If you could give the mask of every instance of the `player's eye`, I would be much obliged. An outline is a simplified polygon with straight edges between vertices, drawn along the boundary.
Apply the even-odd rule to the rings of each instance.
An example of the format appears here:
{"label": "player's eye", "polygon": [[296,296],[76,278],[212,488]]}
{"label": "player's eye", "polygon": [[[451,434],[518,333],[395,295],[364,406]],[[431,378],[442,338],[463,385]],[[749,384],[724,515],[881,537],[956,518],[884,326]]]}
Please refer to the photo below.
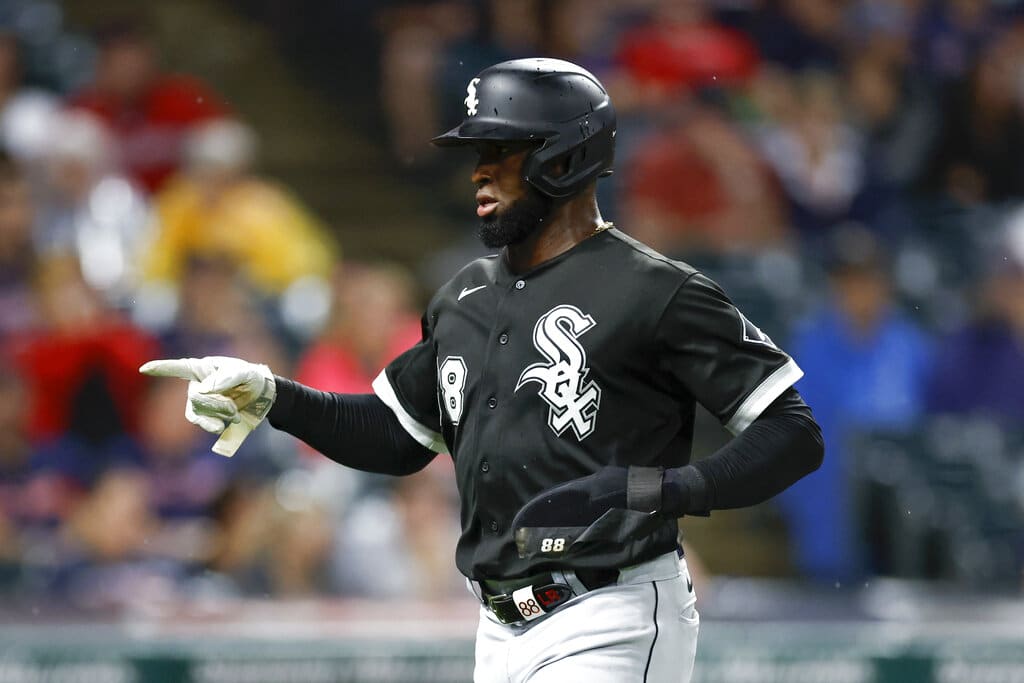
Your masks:
{"label": "player's eye", "polygon": [[498,146],[498,152],[499,156],[504,156],[510,154],[519,153],[528,150],[537,146],[535,143],[528,141],[512,141]]}
{"label": "player's eye", "polygon": [[481,159],[496,160],[504,158],[512,154],[517,153],[530,147],[528,143],[513,141],[498,143],[486,143],[478,146],[477,150]]}

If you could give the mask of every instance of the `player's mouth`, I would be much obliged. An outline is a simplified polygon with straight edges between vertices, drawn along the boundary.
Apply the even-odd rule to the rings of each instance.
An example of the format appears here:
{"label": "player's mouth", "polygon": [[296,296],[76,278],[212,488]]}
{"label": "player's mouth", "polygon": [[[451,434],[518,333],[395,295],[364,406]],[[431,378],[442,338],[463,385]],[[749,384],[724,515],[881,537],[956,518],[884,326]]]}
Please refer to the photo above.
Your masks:
{"label": "player's mouth", "polygon": [[478,192],[476,196],[477,202],[478,202],[477,213],[479,217],[484,217],[489,215],[497,209],[498,205],[498,200],[491,196],[481,192]]}

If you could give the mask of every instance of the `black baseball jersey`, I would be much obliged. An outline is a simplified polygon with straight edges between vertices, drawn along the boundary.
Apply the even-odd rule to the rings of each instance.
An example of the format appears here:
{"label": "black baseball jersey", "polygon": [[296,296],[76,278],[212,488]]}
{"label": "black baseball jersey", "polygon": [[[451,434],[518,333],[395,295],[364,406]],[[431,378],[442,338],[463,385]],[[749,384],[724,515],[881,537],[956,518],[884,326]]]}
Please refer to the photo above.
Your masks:
{"label": "black baseball jersey", "polygon": [[[525,273],[512,274],[502,256],[485,257],[469,264],[435,294],[423,319],[423,341],[393,361],[374,382],[375,393],[394,411],[405,429],[423,445],[453,456],[461,498],[462,533],[455,558],[461,572],[474,579],[508,579],[557,568],[557,555],[539,562],[519,559],[510,524],[517,511],[539,492],[609,465],[680,467],[689,461],[696,402],[704,406],[734,433],[740,432],[803,374],[797,364],[739,312],[715,283],[686,264],[671,260],[612,228],[595,234],[561,255]],[[676,524],[660,520],[640,538],[610,539],[603,555],[587,562],[592,566],[619,567],[644,561],[676,548]]]}

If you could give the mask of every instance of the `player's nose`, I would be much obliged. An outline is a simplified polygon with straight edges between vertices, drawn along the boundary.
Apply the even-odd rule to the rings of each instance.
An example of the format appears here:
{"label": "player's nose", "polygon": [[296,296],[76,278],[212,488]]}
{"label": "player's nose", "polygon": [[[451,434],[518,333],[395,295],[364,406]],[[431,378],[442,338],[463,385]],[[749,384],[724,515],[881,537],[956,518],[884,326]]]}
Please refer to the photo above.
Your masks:
{"label": "player's nose", "polygon": [[490,164],[479,162],[475,168],[471,177],[471,182],[479,188],[494,181],[494,171],[493,164]]}

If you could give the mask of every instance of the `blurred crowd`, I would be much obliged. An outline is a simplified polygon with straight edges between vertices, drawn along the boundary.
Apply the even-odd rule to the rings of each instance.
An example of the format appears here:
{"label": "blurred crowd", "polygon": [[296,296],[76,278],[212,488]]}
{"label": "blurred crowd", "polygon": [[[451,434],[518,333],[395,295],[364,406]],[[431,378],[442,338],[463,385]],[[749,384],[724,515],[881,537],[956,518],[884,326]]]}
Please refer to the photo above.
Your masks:
{"label": "blurred crowd", "polygon": [[[999,434],[1000,457],[987,456],[985,475],[1024,520],[1024,438],[1017,451],[1013,435],[1024,432],[1024,65],[1024,7],[994,0],[519,0],[395,2],[373,9],[380,49],[380,90],[351,96],[376,99],[387,125],[377,142],[393,154],[396,173],[413,173],[438,187],[438,212],[469,205],[468,158],[438,156],[425,142],[462,117],[466,84],[481,68],[503,59],[541,54],[569,59],[592,69],[609,87],[619,114],[616,173],[598,186],[602,210],[621,229],[716,276],[749,316],[795,357],[807,375],[798,386],[823,427],[828,448],[824,466],[774,503],[786,525],[793,574],[829,582],[902,570],[871,544],[891,521],[858,497],[861,454],[853,444],[865,433],[919,434],[937,417],[983,421]],[[458,518],[449,458],[398,481],[348,471],[306,450],[289,437],[262,426],[231,460],[210,453],[212,438],[183,420],[184,383],[138,376],[138,365],[155,357],[225,355],[245,357],[320,389],[363,393],[387,361],[418,340],[422,293],[412,272],[396,264],[343,262],[334,232],[287,188],[258,171],[260,136],[220,93],[196,76],[167,72],[147,26],[131,19],[108,22],[87,42],[52,28],[48,44],[31,33],[35,23],[0,16],[0,192],[0,595],[25,605],[51,598],[86,610],[251,596],[470,597],[452,565]],[[978,581],[986,571],[925,562],[918,575]],[[871,481],[919,489],[912,466],[886,468]],[[1000,538],[1020,581],[1024,542],[1019,526]],[[72,77],[47,76],[38,64],[90,65]],[[55,6],[45,0],[23,0],[25,12]],[[48,51],[80,58],[39,60]]]}
{"label": "blurred crowd", "polygon": [[[183,420],[184,382],[145,379],[136,371],[141,362],[158,357],[229,355],[260,361],[319,388],[367,393],[379,368],[419,338],[418,292],[408,271],[391,263],[342,263],[334,235],[288,189],[256,172],[259,136],[219,93],[195,76],[164,72],[150,27],[134,18],[117,19],[97,29],[89,53],[94,67],[74,87],[37,87],[24,57],[36,44],[17,15],[0,38],[0,388],[0,594],[20,605],[38,605],[48,600],[81,609],[162,608],[183,599],[219,600],[235,596],[302,596],[316,593],[385,597],[466,593],[451,562],[458,522],[448,467],[441,464],[403,482],[358,475],[303,450],[295,440],[262,427],[232,460],[212,454],[210,438]],[[53,5],[21,2],[25,14]]]}

